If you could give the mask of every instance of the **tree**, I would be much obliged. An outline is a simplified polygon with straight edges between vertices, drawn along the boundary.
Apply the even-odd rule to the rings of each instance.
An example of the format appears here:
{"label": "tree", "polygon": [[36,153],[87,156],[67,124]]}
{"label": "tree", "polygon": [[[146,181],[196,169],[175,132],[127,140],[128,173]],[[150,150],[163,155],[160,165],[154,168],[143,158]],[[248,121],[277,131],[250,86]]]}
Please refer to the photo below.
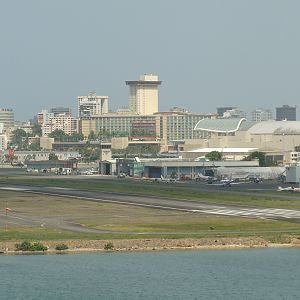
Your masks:
{"label": "tree", "polygon": [[27,137],[27,133],[22,129],[17,129],[13,131],[12,144],[17,145],[18,149],[23,149],[26,143]]}
{"label": "tree", "polygon": [[265,154],[262,152],[257,151],[253,152],[244,159],[244,160],[249,161],[250,161],[254,159],[258,159],[259,161],[259,166],[263,167],[267,166]]}
{"label": "tree", "polygon": [[48,135],[50,137],[55,139],[55,141],[64,141],[66,136],[67,136],[63,130],[57,129],[55,130]]}
{"label": "tree", "polygon": [[89,135],[88,134],[88,139],[89,141],[93,141],[97,139],[97,137],[94,131],[91,131]]}
{"label": "tree", "polygon": [[41,150],[40,143],[38,142],[34,142],[28,145],[28,149],[32,151],[39,151]]}
{"label": "tree", "polygon": [[58,156],[54,153],[52,151],[49,155],[49,160],[58,160]]}
{"label": "tree", "polygon": [[32,128],[32,135],[35,136],[42,136],[42,132],[41,125],[37,124],[34,124]]}
{"label": "tree", "polygon": [[84,135],[81,133],[74,133],[68,136],[67,137],[68,141],[76,142],[81,141],[85,140],[84,139]]}
{"label": "tree", "polygon": [[209,153],[204,156],[211,161],[220,161],[222,158],[222,153],[218,151],[213,151]]}

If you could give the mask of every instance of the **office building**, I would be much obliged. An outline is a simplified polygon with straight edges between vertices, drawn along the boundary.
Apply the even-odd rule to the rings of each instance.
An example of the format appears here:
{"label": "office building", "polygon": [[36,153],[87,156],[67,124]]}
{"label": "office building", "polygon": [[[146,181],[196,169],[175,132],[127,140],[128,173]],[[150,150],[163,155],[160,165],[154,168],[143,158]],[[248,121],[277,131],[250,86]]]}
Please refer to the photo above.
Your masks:
{"label": "office building", "polygon": [[265,109],[259,108],[261,109],[257,109],[251,112],[252,120],[252,121],[257,122],[259,122],[271,120],[273,119],[273,115],[271,110],[267,109]]}
{"label": "office building", "polygon": [[98,96],[97,97],[96,92],[91,92],[86,96],[78,96],[78,116],[80,119],[89,117],[97,115],[101,115],[109,113],[108,112],[108,96]]}
{"label": "office building", "polygon": [[296,121],[296,106],[283,105],[282,107],[277,107],[276,110],[276,121],[280,121],[284,120],[291,121]]}
{"label": "office building", "polygon": [[129,109],[134,113],[141,115],[151,115],[158,112],[158,87],[162,82],[158,80],[158,76],[150,74],[146,74],[140,76],[139,80],[135,81],[126,81],[126,83],[129,87]]}

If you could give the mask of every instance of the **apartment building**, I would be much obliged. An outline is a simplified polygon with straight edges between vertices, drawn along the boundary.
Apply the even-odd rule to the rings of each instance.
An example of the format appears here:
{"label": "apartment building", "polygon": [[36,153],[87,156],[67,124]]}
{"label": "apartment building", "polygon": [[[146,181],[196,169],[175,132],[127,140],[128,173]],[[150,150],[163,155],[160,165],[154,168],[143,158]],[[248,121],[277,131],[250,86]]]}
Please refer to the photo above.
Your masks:
{"label": "apartment building", "polygon": [[64,114],[60,114],[58,115],[49,117],[48,123],[44,123],[42,126],[42,135],[45,136],[56,130],[61,130],[65,132],[66,134],[71,135],[78,132],[78,119],[76,119],[68,115]]}

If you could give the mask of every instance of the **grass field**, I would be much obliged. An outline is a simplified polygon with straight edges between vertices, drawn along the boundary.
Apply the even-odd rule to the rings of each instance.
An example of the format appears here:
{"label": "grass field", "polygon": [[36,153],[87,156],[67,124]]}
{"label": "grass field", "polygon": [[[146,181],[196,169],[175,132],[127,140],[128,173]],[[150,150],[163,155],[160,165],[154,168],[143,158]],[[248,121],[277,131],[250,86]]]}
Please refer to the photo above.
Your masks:
{"label": "grass field", "polygon": [[196,185],[193,187],[182,184],[166,184],[133,180],[104,180],[92,178],[88,180],[57,178],[50,178],[36,177],[32,178],[20,177],[14,177],[8,178],[4,176],[0,176],[0,183],[15,183],[63,187],[75,188],[79,189],[112,192],[128,193],[144,195],[150,195],[178,199],[183,199],[213,203],[224,204],[246,205],[251,206],[267,207],[293,209],[300,209],[300,194],[291,194],[295,198],[290,198],[290,193],[262,192],[253,192],[247,194],[240,192],[231,192],[227,190],[222,191],[207,191]]}
{"label": "grass field", "polygon": [[[243,236],[247,235],[272,236],[276,239],[287,233],[298,233],[300,229],[300,224],[278,221],[233,217],[205,215],[201,214],[171,211],[130,206],[93,202],[75,199],[7,191],[0,191],[0,204],[2,213],[8,205],[12,210],[9,214],[18,218],[9,221],[5,230],[6,219],[4,213],[0,216],[0,224],[2,228],[0,235],[0,240],[20,240],[24,239],[39,240],[64,239],[88,239],[145,238],[149,237],[170,238],[192,237],[215,236]],[[100,230],[104,233],[79,232],[71,231],[65,226],[71,224],[81,224],[84,228]]]}

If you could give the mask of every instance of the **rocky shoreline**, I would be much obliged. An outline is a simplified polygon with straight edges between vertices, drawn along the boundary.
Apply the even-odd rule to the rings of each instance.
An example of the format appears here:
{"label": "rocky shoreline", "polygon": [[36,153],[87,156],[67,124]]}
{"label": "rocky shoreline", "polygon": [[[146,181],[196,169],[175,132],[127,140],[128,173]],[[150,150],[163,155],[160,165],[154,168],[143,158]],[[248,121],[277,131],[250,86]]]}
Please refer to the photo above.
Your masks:
{"label": "rocky shoreline", "polygon": [[[200,238],[196,239],[192,238],[174,239],[138,239],[116,240],[59,240],[43,241],[43,244],[47,246],[48,250],[43,253],[56,253],[60,252],[67,253],[90,252],[105,252],[105,246],[110,242],[113,246],[111,250],[116,251],[152,251],[156,250],[160,251],[165,250],[185,250],[190,249],[194,250],[235,249],[260,248],[285,247],[300,247],[300,237],[296,237],[290,238],[289,242],[284,244],[276,243],[272,243],[260,237],[241,237],[237,238]],[[0,243],[0,249],[2,253],[10,253],[12,254],[27,253],[29,252],[15,251],[15,244],[21,241],[8,241]],[[68,250],[59,251],[54,248],[59,244],[64,244],[68,246]]]}

